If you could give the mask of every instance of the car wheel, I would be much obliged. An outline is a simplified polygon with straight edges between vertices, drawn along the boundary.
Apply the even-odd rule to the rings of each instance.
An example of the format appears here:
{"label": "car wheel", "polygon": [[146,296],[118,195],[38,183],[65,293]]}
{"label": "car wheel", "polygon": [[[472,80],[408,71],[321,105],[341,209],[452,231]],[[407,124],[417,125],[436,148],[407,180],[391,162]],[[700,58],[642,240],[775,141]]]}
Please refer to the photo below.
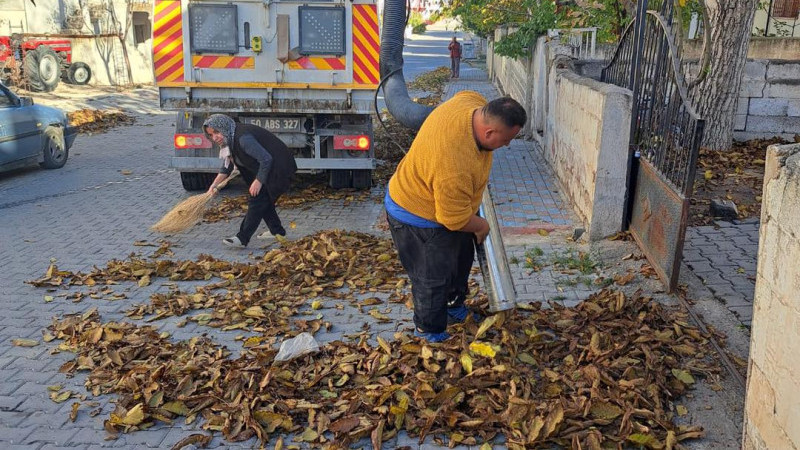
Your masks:
{"label": "car wheel", "polygon": [[80,62],[73,62],[67,70],[67,79],[69,83],[77,85],[86,85],[90,81],[92,73],[90,67],[86,63]]}
{"label": "car wheel", "polygon": [[190,191],[207,190],[217,175],[216,173],[210,173],[180,172],[182,184],[185,190]]}
{"label": "car wheel", "polygon": [[43,152],[43,161],[40,165],[46,169],[53,169],[60,168],[64,166],[68,157],[68,150],[66,147],[62,129],[55,127],[48,127],[43,134],[45,138]]}
{"label": "car wheel", "polygon": [[59,82],[61,69],[59,59],[54,50],[46,46],[40,46],[33,50],[29,50],[25,55],[23,61],[25,78],[33,91],[49,92],[55,89]]}

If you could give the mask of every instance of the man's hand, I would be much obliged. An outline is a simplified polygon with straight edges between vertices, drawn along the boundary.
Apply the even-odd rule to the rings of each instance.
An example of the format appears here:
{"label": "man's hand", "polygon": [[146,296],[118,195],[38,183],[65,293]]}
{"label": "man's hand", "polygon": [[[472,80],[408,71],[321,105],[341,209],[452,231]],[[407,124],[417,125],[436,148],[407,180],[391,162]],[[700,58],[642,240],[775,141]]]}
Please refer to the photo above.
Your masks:
{"label": "man's hand", "polygon": [[252,183],[249,189],[249,193],[250,193],[252,197],[256,197],[259,193],[262,187],[262,183],[258,180],[257,179],[252,182]]}
{"label": "man's hand", "polygon": [[484,218],[480,218],[482,222],[480,229],[474,232],[476,238],[477,244],[482,244],[487,236],[490,230],[488,222]]}
{"label": "man's hand", "polygon": [[478,244],[482,243],[485,239],[489,232],[489,223],[483,218],[477,215],[472,215],[467,224],[458,231],[474,233],[475,237]]}

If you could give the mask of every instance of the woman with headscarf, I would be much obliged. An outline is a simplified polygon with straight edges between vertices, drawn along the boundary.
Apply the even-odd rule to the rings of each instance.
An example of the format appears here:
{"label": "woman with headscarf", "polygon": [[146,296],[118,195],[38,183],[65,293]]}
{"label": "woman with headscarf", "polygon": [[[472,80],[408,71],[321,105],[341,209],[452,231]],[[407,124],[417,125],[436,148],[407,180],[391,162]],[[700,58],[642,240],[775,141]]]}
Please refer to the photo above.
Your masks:
{"label": "woman with headscarf", "polygon": [[218,190],[216,186],[231,174],[235,166],[249,187],[248,210],[240,226],[240,230],[235,236],[223,239],[223,243],[229,246],[242,248],[246,247],[263,219],[269,230],[259,235],[260,239],[279,235],[285,237],[286,233],[275,208],[275,203],[280,196],[289,189],[291,178],[297,169],[293,154],[281,140],[265,129],[254,125],[237,123],[229,116],[221,114],[213,114],[207,118],[203,125],[204,132],[220,149],[220,157],[223,161],[223,165],[208,191],[215,194]]}

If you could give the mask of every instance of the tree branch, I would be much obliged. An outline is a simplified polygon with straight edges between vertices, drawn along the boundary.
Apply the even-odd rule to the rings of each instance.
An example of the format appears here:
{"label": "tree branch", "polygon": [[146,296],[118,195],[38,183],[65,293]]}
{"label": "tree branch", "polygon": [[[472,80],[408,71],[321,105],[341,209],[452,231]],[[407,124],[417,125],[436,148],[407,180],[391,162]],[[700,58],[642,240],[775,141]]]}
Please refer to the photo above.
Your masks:
{"label": "tree branch", "polygon": [[711,38],[710,19],[706,2],[706,0],[699,0],[702,9],[703,37],[703,46],[698,76],[689,84],[688,89],[691,90],[705,80],[709,70],[711,53]]}

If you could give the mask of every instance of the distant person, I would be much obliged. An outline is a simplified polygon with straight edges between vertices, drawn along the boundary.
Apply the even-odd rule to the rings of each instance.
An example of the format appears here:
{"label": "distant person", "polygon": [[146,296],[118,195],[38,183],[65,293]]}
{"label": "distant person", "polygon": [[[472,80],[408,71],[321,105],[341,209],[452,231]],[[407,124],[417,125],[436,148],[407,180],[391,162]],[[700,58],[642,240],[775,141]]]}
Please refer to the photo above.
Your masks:
{"label": "distant person", "polygon": [[231,117],[223,114],[213,114],[207,118],[203,125],[203,130],[209,138],[220,147],[220,157],[224,163],[208,191],[214,195],[217,191],[217,185],[228,177],[236,167],[249,187],[248,209],[238,232],[235,236],[223,239],[224,244],[232,247],[245,248],[263,219],[269,229],[258,237],[267,238],[286,235],[286,231],[282,224],[275,207],[275,203],[279,197],[289,189],[291,178],[297,169],[293,154],[281,140],[264,128],[249,124],[236,123]]}
{"label": "distant person", "polygon": [[459,78],[460,70],[460,61],[462,54],[462,46],[457,40],[456,36],[454,36],[448,46],[448,49],[450,53],[451,63],[451,78]]}
{"label": "distant person", "polygon": [[390,179],[384,200],[390,231],[402,264],[412,284],[414,334],[430,342],[441,342],[449,337],[446,328],[449,323],[464,322],[470,313],[464,305],[468,289],[468,280],[474,259],[474,242],[482,243],[489,232],[489,222],[477,215],[491,170],[494,150],[508,145],[526,122],[526,112],[518,102],[508,96],[487,102],[479,93],[463,90],[436,108],[425,120],[409,150]]}

